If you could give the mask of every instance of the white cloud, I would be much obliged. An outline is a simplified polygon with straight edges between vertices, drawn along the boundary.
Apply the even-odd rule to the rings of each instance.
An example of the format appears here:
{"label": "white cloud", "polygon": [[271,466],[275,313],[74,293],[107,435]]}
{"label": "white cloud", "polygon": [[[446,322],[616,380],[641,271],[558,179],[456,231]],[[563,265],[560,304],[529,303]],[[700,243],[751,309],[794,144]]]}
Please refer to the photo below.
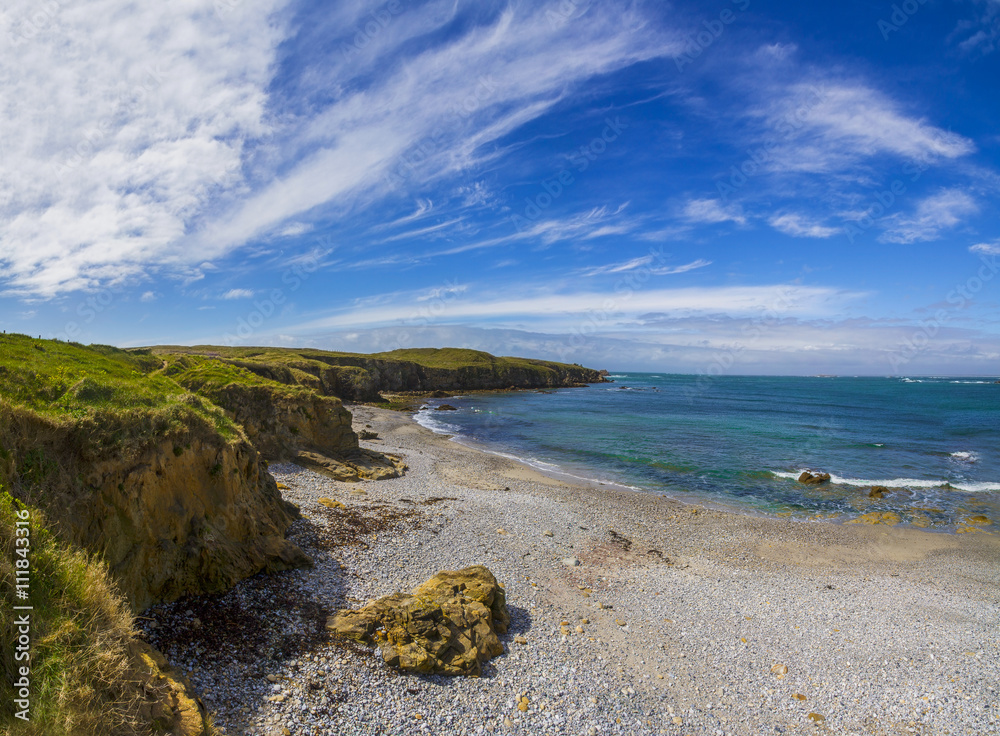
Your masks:
{"label": "white cloud", "polygon": [[800,214],[785,214],[778,216],[772,217],[769,222],[771,226],[783,233],[797,237],[828,238],[843,231],[839,229],[822,225]]}
{"label": "white cloud", "polygon": [[1000,0],[976,0],[976,5],[978,10],[976,18],[959,22],[951,36],[952,39],[961,38],[958,44],[959,48],[968,53],[977,52],[984,56],[994,52],[1000,44]]}
{"label": "white cloud", "polygon": [[255,293],[253,290],[245,289],[232,289],[222,295],[222,299],[227,300],[233,300],[248,299],[253,297]]}
{"label": "white cloud", "polygon": [[975,151],[974,143],[960,135],[944,130],[905,113],[897,103],[881,93],[863,84],[842,82],[819,82],[815,84],[797,83],[779,91],[767,89],[778,98],[756,113],[765,119],[768,141],[771,147],[771,167],[784,172],[832,173],[853,167],[860,161],[877,155],[886,154],[927,163],[964,156]]}
{"label": "white cloud", "polygon": [[983,243],[974,245],[970,247],[970,252],[986,255],[1000,255],[1000,240],[989,243]]}
{"label": "white cloud", "polygon": [[[585,81],[652,58],[679,53],[683,42],[643,20],[628,2],[588,4],[553,26],[547,16],[560,2],[512,3],[493,17],[450,0],[433,0],[407,10],[356,50],[349,43],[371,9],[371,2],[331,4],[326,21],[336,43],[302,75],[302,94],[324,90],[322,105],[270,100],[279,44],[289,41],[284,0],[242,0],[225,13],[213,13],[211,2],[137,3],[99,0],[85,5],[63,4],[37,37],[0,46],[0,69],[17,69],[17,74],[0,75],[0,96],[18,103],[0,107],[0,126],[4,131],[4,173],[0,183],[0,264],[9,291],[46,296],[138,278],[164,268],[191,281],[204,277],[199,261],[220,258],[257,236],[302,234],[302,215],[322,205],[325,215],[355,209],[407,186],[408,178],[417,174],[422,185],[498,155],[491,144],[547,112]],[[8,29],[38,13],[38,3],[14,0],[4,8]],[[452,26],[460,12],[467,12],[461,32],[433,45],[410,43]],[[467,201],[482,202],[486,191],[469,191]],[[269,105],[293,110],[270,118]]]}
{"label": "white cloud", "polygon": [[586,276],[592,276],[632,272],[639,270],[650,275],[668,275],[684,273],[711,265],[711,261],[701,259],[679,266],[652,265],[663,262],[664,254],[660,252],[632,259],[628,261],[589,269],[581,275]]}
{"label": "white cloud", "polygon": [[[534,290],[525,288],[520,293],[488,294],[476,291],[474,299],[468,296],[459,301],[449,302],[436,318],[450,322],[484,320],[509,323],[527,319],[534,325],[551,324],[566,327],[579,323],[595,312],[611,312],[622,315],[661,314],[683,315],[702,314],[752,315],[764,313],[819,316],[833,313],[844,304],[860,297],[858,293],[844,292],[829,288],[792,285],[726,287],[700,287],[638,290],[620,294],[613,290],[559,293],[551,293],[551,286]],[[298,326],[292,331],[299,333],[319,330],[372,327],[382,324],[404,324],[420,312],[419,301],[411,296],[388,295],[370,299],[337,313]]]}
{"label": "white cloud", "polygon": [[155,292],[151,291],[146,291],[141,295],[140,300],[141,302],[146,303],[150,302],[155,301],[156,297]]}
{"label": "white cloud", "polygon": [[[375,51],[316,72],[316,84],[324,80],[345,91],[301,130],[292,143],[311,152],[267,186],[207,225],[199,238],[209,243],[239,244],[277,223],[323,204],[364,201],[403,187],[416,175],[423,185],[438,177],[459,172],[500,155],[489,146],[517,128],[548,112],[576,86],[596,75],[611,73],[643,60],[680,53],[682,41],[658,31],[617,2],[588,4],[584,13],[554,27],[546,15],[560,7],[558,2],[515,3],[487,24],[472,25],[460,36],[437,46],[406,44],[416,34],[440,29],[452,21],[459,4],[441,1],[407,11],[404,23],[391,23],[374,39]],[[394,70],[367,86],[361,83],[369,73],[368,63]],[[395,63],[385,64],[391,53]]]}
{"label": "white cloud", "polygon": [[907,216],[898,214],[885,218],[886,230],[879,238],[880,242],[906,243],[935,240],[939,238],[942,230],[951,228],[959,224],[963,217],[978,212],[978,206],[968,194],[956,189],[945,189],[919,202],[913,214]]}
{"label": "white cloud", "polygon": [[310,225],[299,222],[291,222],[281,228],[276,234],[280,237],[295,237],[307,233],[312,229]]}
{"label": "white cloud", "polygon": [[108,0],[82,4],[12,0],[3,7],[10,35],[0,47],[0,68],[17,72],[0,76],[0,97],[18,103],[0,106],[0,127],[4,132],[4,168],[0,183],[0,261],[9,290],[45,296],[120,282],[158,265],[187,266],[207,257],[210,247],[185,245],[183,235],[214,195],[241,182],[241,158],[247,141],[266,135],[265,91],[281,30],[271,19],[283,0],[244,0],[221,18],[200,2],[142,3]]}
{"label": "white cloud", "polygon": [[685,206],[683,212],[684,217],[691,222],[712,224],[731,221],[742,225],[746,223],[746,219],[742,214],[740,208],[734,205],[724,206],[716,199],[698,199],[689,201]]}

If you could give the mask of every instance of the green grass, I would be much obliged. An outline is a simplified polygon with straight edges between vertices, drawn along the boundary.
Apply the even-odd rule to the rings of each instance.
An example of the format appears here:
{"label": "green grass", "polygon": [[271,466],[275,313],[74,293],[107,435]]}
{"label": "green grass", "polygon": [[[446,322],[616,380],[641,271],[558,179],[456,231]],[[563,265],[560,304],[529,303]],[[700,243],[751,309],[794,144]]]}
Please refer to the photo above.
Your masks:
{"label": "green grass", "polygon": [[86,346],[9,334],[0,336],[0,415],[8,415],[15,406],[61,423],[70,422],[83,426],[94,445],[112,449],[180,433],[192,427],[218,433],[227,439],[239,435],[239,429],[214,405],[192,394],[169,377],[158,372],[164,360],[147,353],[125,351],[106,346]]}
{"label": "green grass", "polygon": [[[130,607],[110,580],[104,564],[57,541],[46,529],[40,511],[25,507],[0,488],[0,576],[6,599],[0,613],[0,636],[5,644],[2,651],[3,677],[0,681],[0,729],[4,733],[38,736],[142,734],[149,733],[140,716],[141,695],[127,649],[135,633]],[[30,721],[26,723],[14,717],[14,682],[24,661],[15,660],[14,643],[18,637],[13,611],[15,584],[17,521],[27,514],[29,522],[30,599],[25,602],[34,608],[30,613]]]}

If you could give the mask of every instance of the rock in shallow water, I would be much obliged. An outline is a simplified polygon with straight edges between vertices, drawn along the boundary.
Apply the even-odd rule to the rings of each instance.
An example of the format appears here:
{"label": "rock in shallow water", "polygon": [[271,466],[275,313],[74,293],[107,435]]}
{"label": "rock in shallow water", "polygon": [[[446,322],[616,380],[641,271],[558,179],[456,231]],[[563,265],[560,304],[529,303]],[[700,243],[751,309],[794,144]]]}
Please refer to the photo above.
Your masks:
{"label": "rock in shallow water", "polygon": [[327,627],[333,634],[371,645],[379,645],[384,661],[400,670],[432,674],[479,676],[484,662],[503,653],[504,649],[496,635],[506,633],[509,620],[504,591],[485,566],[473,566],[460,571],[441,572],[408,594],[398,593],[369,603],[361,610],[341,610],[329,618]]}

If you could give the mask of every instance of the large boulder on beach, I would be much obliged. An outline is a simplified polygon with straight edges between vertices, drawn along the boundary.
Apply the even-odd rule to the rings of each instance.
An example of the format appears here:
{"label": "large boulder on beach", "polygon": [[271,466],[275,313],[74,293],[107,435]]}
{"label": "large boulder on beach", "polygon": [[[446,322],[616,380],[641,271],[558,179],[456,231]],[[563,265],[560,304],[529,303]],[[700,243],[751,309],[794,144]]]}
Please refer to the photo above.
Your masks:
{"label": "large boulder on beach", "polygon": [[818,485],[826,483],[831,480],[831,475],[828,473],[813,473],[809,471],[805,471],[799,476],[798,481],[801,483],[809,485]]}
{"label": "large boulder on beach", "polygon": [[340,610],[328,619],[327,628],[334,635],[379,648],[385,662],[401,670],[429,674],[480,676],[484,662],[505,651],[497,635],[506,633],[510,621],[504,592],[491,572],[484,566],[474,566],[458,571],[442,571],[407,594],[398,593],[370,602],[360,610]]}

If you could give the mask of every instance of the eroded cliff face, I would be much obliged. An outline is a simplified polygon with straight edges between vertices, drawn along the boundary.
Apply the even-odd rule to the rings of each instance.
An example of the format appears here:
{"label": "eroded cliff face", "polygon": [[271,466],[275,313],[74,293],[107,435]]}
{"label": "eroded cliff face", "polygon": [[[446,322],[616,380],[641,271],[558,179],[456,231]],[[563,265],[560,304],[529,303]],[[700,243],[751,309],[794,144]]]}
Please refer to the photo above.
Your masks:
{"label": "eroded cliff face", "polygon": [[222,592],[244,577],[310,564],[305,554],[282,536],[297,513],[282,497],[259,452],[242,436],[228,439],[206,427],[174,428],[160,440],[117,450],[92,444],[87,423],[59,423],[27,411],[0,406],[0,442],[6,454],[2,476],[22,499],[42,509],[61,538],[100,555],[108,564],[114,579],[137,612],[156,602],[175,600],[183,595]]}
{"label": "eroded cliff face", "polygon": [[283,366],[249,360],[230,361],[260,376],[284,383],[308,386],[329,396],[336,396],[348,401],[380,401],[380,392],[405,392],[456,391],[555,388],[600,383],[606,380],[600,371],[573,366],[539,365],[534,369],[497,363],[449,368],[434,368],[403,360],[391,360],[348,356],[312,355],[311,359]]}
{"label": "eroded cliff face", "polygon": [[269,460],[292,460],[301,449],[317,450],[333,456],[344,456],[357,453],[359,449],[358,438],[352,428],[352,416],[339,399],[303,390],[293,394],[283,394],[268,387],[231,384],[212,392],[210,399],[225,409],[236,422],[242,425],[250,442]]}

